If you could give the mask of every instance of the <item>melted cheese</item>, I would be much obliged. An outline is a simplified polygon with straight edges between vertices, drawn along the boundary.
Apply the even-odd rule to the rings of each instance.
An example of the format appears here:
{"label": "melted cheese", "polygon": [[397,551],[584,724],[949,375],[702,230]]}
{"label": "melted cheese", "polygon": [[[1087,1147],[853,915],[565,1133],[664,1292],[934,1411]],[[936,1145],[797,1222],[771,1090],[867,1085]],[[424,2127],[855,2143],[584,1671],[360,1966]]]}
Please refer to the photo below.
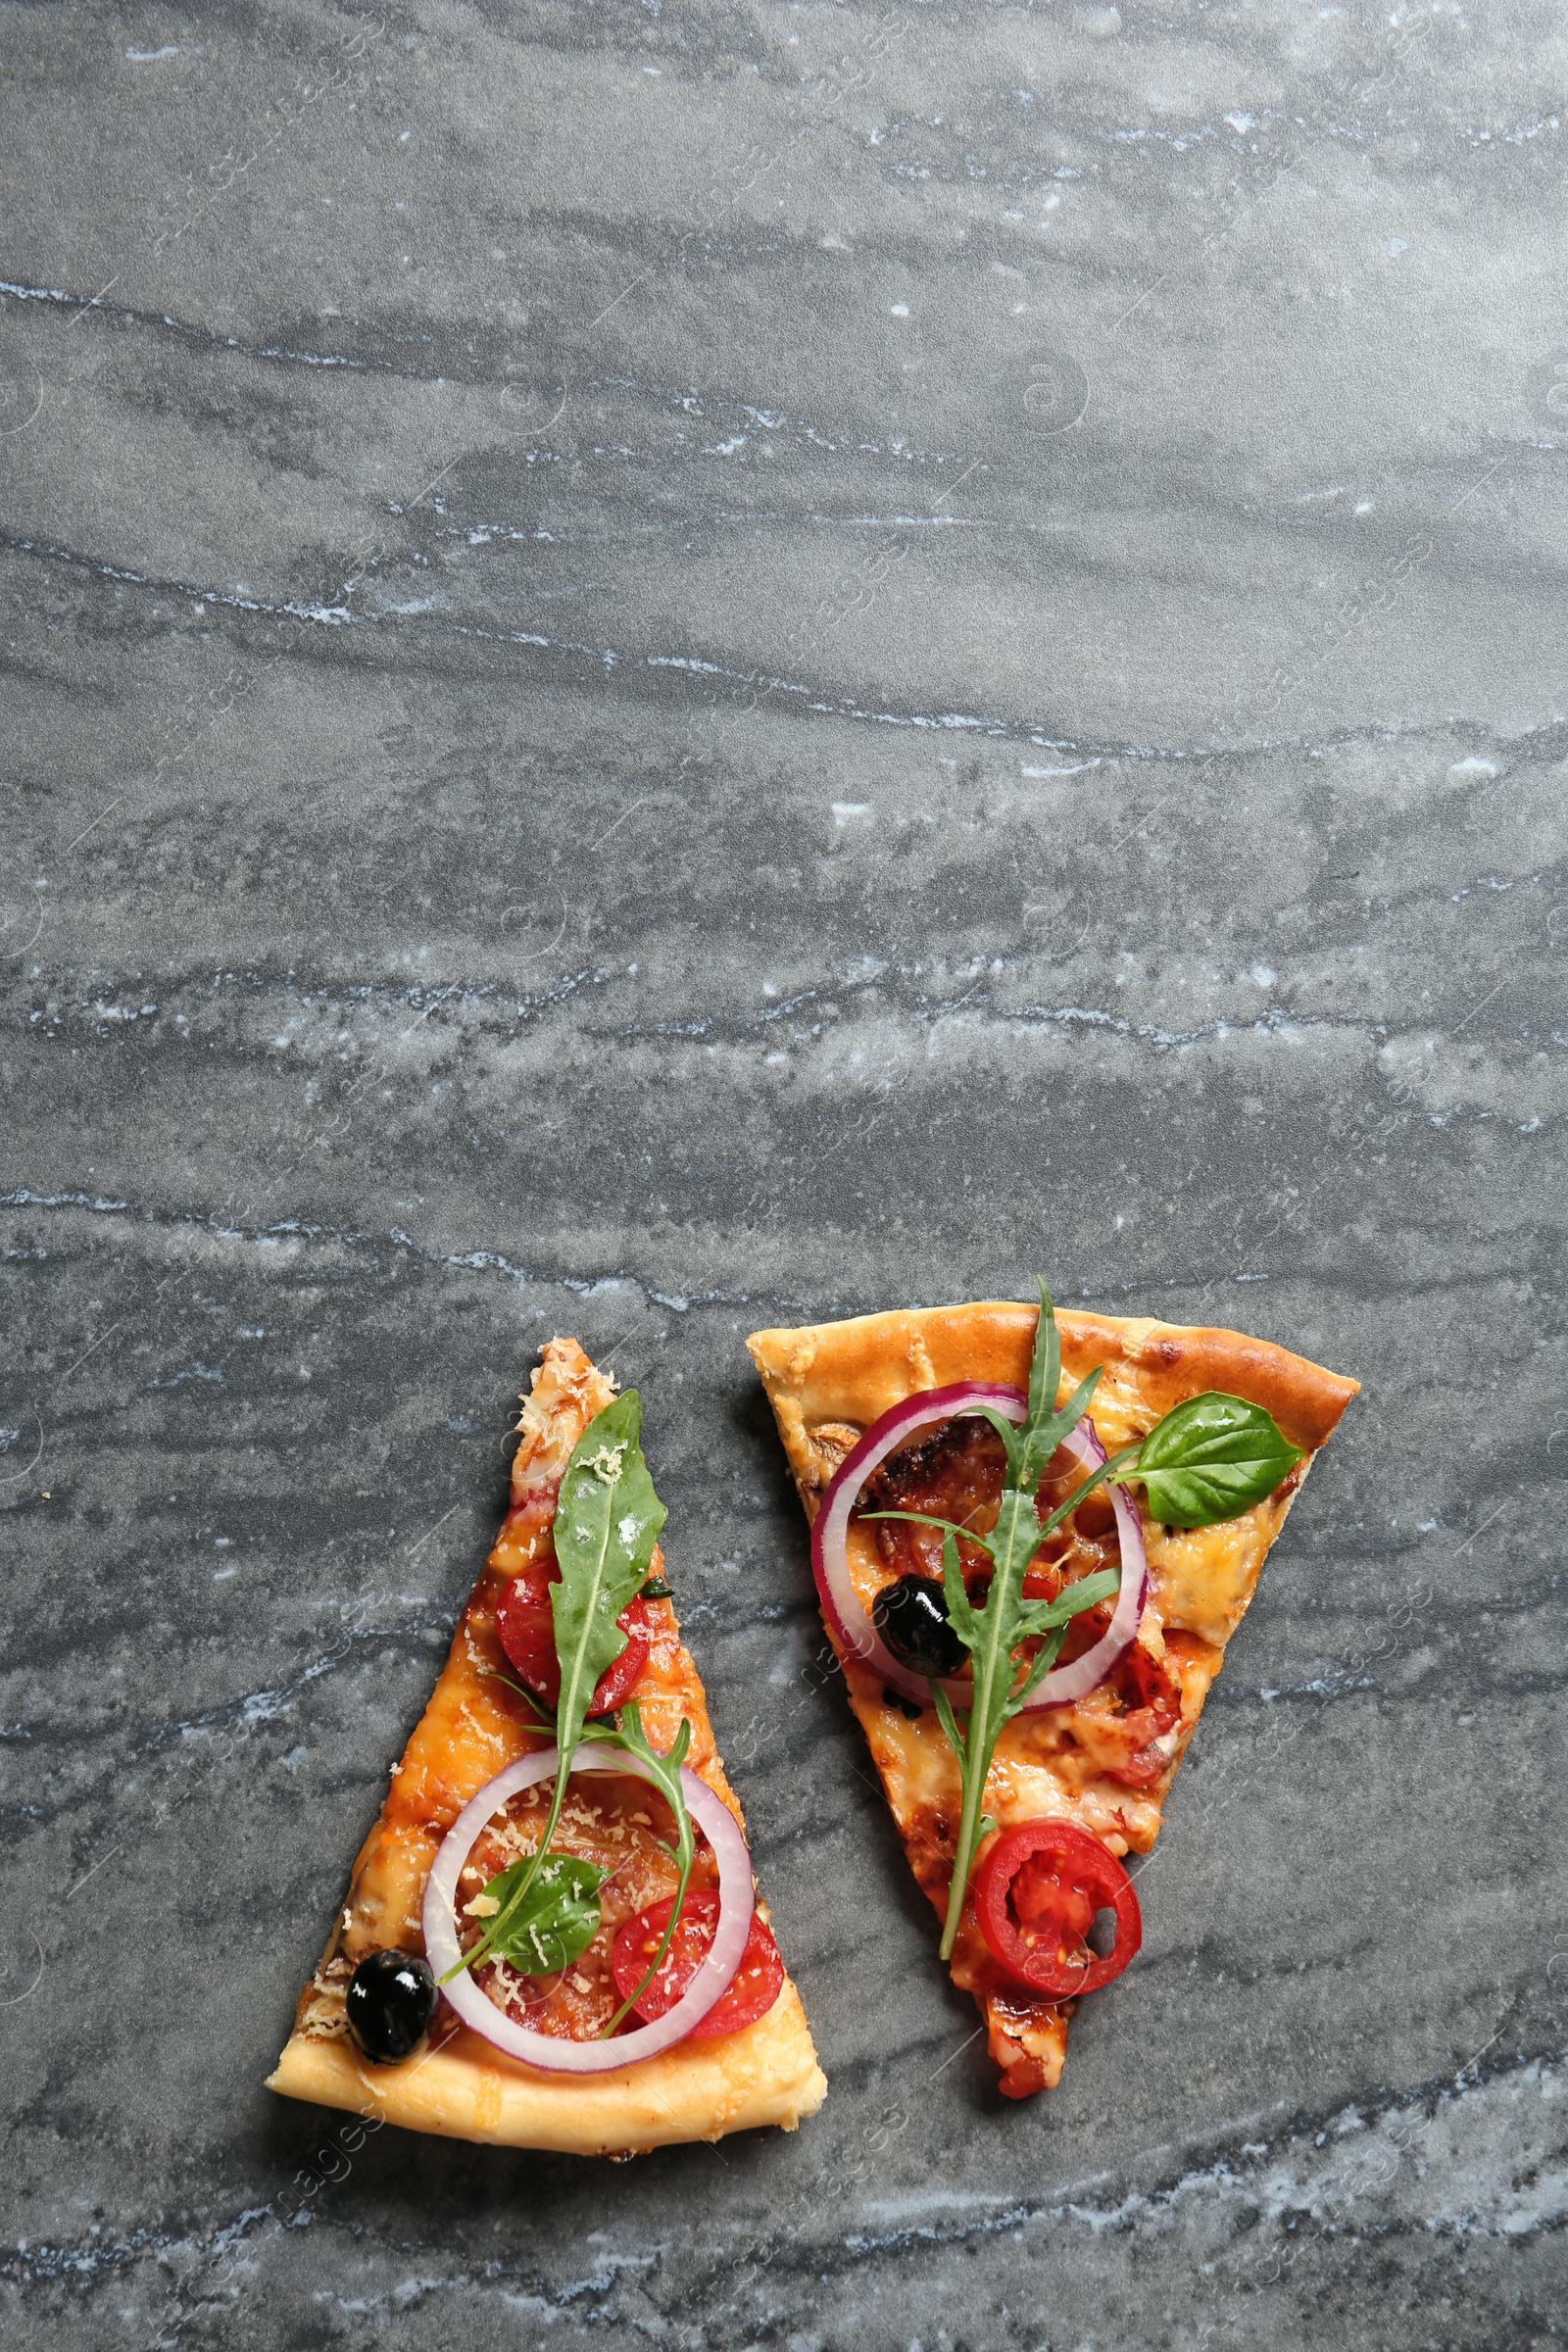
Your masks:
{"label": "melted cheese", "polygon": [[[1205,1529],[1171,1531],[1144,1522],[1151,1587],[1138,1641],[1172,1668],[1180,1685],[1181,1722],[1156,1746],[1169,1762],[1151,1788],[1127,1788],[1108,1770],[1127,1754],[1115,1738],[1105,1695],[1013,1719],[1000,1735],[983,1804],[1003,1828],[1045,1816],[1070,1818],[1117,1855],[1150,1850],[1159,1830],[1162,1799],[1302,1476],[1355,1385],[1240,1334],[1185,1331],[1145,1321],[1062,1316],[1063,1368],[1059,1403],[1093,1363],[1102,1366],[1092,1418],[1107,1450],[1139,1441],[1181,1396],[1219,1386],[1278,1409],[1308,1456],[1281,1489],[1236,1520]],[[872,1316],[802,1332],[757,1333],[751,1342],[809,1518],[828,1481],[863,1428],[910,1394],[969,1377],[1024,1385],[1036,1317],[1008,1303]],[[911,1718],[858,1662],[845,1662],[846,1683],[916,1877],[940,1914],[946,1911],[961,1796],[958,1766],[931,1707]],[[996,1968],[968,1906],[953,1961],[954,1980],[980,1998],[1004,2089],[1017,2096],[1058,2080],[1073,2002],[1031,2001]],[[869,1526],[852,1522],[848,1543],[852,1581],[866,1607],[886,1576]]]}
{"label": "melted cheese", "polygon": [[[561,1477],[581,1432],[614,1393],[574,1341],[556,1339],[547,1347],[524,1411],[512,1476],[512,1507],[458,1627],[436,1688],[392,1775],[388,1796],[353,1869],[349,1894],[316,1977],[301,1997],[293,2034],[270,2083],[295,2095],[376,2111],[416,2129],[588,2153],[624,2153],[761,2123],[794,2124],[818,2106],[826,2090],[798,1996],[789,1980],[769,2015],[734,2035],[682,2043],[662,2057],[592,2079],[548,2076],[509,2058],[442,2013],[443,2039],[404,2067],[366,2070],[343,2034],[343,1990],[357,1961],[388,1945],[422,1952],[421,1909],[425,1881],[440,1843],[470,1797],[510,1762],[551,1744],[521,1695],[492,1677],[507,1664],[494,1633],[495,1611],[511,1578],[538,1557],[552,1521]],[[703,1688],[668,1600],[649,1604],[656,1628],[635,1692],[653,1744],[668,1750],[684,1718],[693,1728],[687,1761],[745,1827],[716,1751]],[[662,1556],[656,1547],[652,1573],[662,1574]]]}
{"label": "melted cheese", "polygon": [[[1274,1498],[1228,1526],[1169,1537],[1144,1523],[1152,1586],[1138,1639],[1173,1666],[1181,1687],[1181,1722],[1168,1741],[1169,1766],[1151,1789],[1130,1790],[1104,1769],[1123,1757],[1098,1691],[1080,1703],[1017,1716],[1002,1730],[986,1784],[984,1807],[1004,1830],[1041,1817],[1071,1819],[1117,1856],[1150,1851],[1159,1829],[1163,1796],[1200,1715],[1228,1638],[1250,1598],[1263,1558],[1289,1504]],[[847,1687],[917,1878],[940,1915],[945,1915],[961,1800],[958,1765],[932,1707],[913,1718],[884,1696],[880,1680],[853,1662],[846,1665]],[[1056,2085],[1064,2060],[1067,2023],[1075,2002],[1030,2001],[996,1968],[970,1907],[965,1912],[953,1961],[954,1982],[977,1995],[985,2015],[991,2055],[1003,2069],[1003,2086],[1014,2095]]]}

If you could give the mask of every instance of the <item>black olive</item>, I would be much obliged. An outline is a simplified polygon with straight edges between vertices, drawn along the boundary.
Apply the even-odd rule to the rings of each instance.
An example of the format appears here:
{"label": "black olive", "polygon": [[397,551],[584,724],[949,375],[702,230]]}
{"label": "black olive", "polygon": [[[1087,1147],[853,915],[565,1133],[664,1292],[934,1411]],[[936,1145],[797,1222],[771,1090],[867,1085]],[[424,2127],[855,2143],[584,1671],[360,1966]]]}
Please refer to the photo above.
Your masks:
{"label": "black olive", "polygon": [[913,1572],[899,1579],[878,1592],[872,1604],[872,1621],[881,1640],[900,1663],[928,1676],[945,1677],[956,1674],[970,1654],[951,1626],[943,1586],[930,1578]]}
{"label": "black olive", "polygon": [[348,2025],[355,2040],[366,2058],[378,2063],[402,2060],[412,2053],[426,2030],[438,1997],[432,1972],[423,1957],[398,1949],[384,1949],[368,1956],[358,1965],[350,1981],[346,1997]]}

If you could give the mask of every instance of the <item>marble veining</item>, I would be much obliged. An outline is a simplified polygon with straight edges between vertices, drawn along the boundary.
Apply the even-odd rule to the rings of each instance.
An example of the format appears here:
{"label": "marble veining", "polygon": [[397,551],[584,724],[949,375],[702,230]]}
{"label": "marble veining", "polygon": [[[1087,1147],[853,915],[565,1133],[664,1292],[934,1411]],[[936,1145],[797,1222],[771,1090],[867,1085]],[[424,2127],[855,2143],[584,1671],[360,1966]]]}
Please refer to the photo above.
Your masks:
{"label": "marble veining", "polygon": [[[599,0],[220,11],[65,4],[0,13],[0,538],[4,1011],[0,2029],[5,2339],[26,2346],[662,2345],[905,2352],[1512,2352],[1560,2340],[1565,2303],[1562,1523],[1565,948],[1563,35],[1552,11],[1427,9]],[[821,1650],[801,1521],[743,1346],[753,1326],[1025,1288],[1038,1267],[1064,1300],[1257,1329],[1362,1379],[1236,1639],[1139,1881],[1147,1936],[1135,1970],[1079,2017],[1059,2092],[1004,2113]],[[610,2168],[373,2132],[260,2088],[501,1509],[515,1394],[557,1329],[643,1388],[672,1576],[832,2092],[808,2126]]]}

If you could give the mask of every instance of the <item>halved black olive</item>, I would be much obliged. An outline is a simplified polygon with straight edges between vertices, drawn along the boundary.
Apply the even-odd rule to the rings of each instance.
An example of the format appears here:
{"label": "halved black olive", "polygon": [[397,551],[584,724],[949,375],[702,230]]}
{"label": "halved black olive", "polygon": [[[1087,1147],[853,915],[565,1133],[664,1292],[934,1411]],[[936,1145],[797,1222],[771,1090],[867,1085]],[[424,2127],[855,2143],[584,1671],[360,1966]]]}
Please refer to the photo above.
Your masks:
{"label": "halved black olive", "polygon": [[876,1632],[898,1661],[918,1673],[941,1678],[956,1674],[970,1654],[952,1628],[943,1587],[931,1578],[913,1572],[901,1577],[876,1594],[871,1613]]}
{"label": "halved black olive", "polygon": [[365,2056],[374,2062],[394,2062],[410,2056],[423,2034],[436,2005],[437,1991],[432,1972],[423,1957],[397,1949],[385,1949],[366,1957],[354,1971],[346,1995],[347,2018],[352,2036]]}

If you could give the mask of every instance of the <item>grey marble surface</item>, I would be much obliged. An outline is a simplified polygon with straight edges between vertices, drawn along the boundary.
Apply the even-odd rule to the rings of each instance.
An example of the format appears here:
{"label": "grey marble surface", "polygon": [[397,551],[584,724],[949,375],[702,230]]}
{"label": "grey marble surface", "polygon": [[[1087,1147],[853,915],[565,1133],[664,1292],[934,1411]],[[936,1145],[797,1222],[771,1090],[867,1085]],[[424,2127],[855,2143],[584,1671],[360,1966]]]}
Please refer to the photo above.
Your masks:
{"label": "grey marble surface", "polygon": [[[1568,51],[1556,9],[703,5],[81,6],[3,9],[0,517],[5,605],[4,1892],[0,1944],[6,2338],[15,2345],[1044,2347],[1527,2347],[1564,2330],[1562,1659],[1565,579],[1568,321],[1560,127]],[[755,1324],[1024,1289],[1038,1266],[1064,1299],[1260,1330],[1363,1379],[1235,1644],[1141,1883],[1148,1937],[1136,1970],[1079,2019],[1059,2092],[1008,2108],[951,1991],[840,1695],[804,1674],[817,1639],[803,1534],[741,1341]],[[343,2130],[259,2086],[501,1505],[511,1397],[557,1328],[641,1383],[685,1616],[832,2088],[808,2126],[609,2168]]]}

